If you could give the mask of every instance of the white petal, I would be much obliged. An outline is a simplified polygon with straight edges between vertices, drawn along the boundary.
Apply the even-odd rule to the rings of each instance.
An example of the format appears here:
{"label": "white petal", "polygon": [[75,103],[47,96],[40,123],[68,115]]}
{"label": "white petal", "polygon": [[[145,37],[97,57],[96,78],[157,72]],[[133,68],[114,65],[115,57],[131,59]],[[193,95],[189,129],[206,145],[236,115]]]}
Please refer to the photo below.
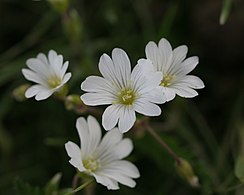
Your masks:
{"label": "white petal", "polygon": [[39,91],[35,97],[36,100],[38,101],[46,99],[51,96],[54,92],[54,90],[48,89],[40,91]]}
{"label": "white petal", "polygon": [[162,73],[160,72],[155,72],[153,73],[148,73],[148,75],[141,80],[140,81],[138,80],[136,89],[139,94],[143,94],[152,91],[150,90],[154,90],[157,86],[158,87],[162,79]]}
{"label": "white petal", "polygon": [[55,63],[55,59],[57,58],[57,54],[56,51],[52,50],[50,50],[48,54],[48,58],[50,66],[53,66]]}
{"label": "white petal", "polygon": [[131,66],[130,61],[127,55],[124,50],[118,48],[114,48],[112,52],[112,58],[114,65],[117,79],[118,79],[122,87],[123,85],[124,87],[128,85],[128,81],[130,80],[131,72]]}
{"label": "white petal", "polygon": [[101,129],[99,124],[96,119],[92,116],[88,116],[87,120],[89,133],[90,137],[89,147],[90,149],[90,153],[93,153],[96,149],[97,148],[99,143],[100,143],[101,137]]}
{"label": "white petal", "polygon": [[50,63],[50,68],[51,66],[50,70],[51,74],[53,74],[57,76],[60,76],[61,78],[62,73],[63,57],[62,55],[57,55],[56,51],[52,50],[50,50],[48,54],[49,61]]}
{"label": "white petal", "polygon": [[122,184],[127,186],[133,188],[136,186],[136,182],[132,179],[129,177],[122,174],[117,171],[115,171],[112,169],[103,169],[105,170],[101,170],[101,174],[103,174],[103,175],[113,179],[117,181]]}
{"label": "white petal", "polygon": [[165,93],[160,89],[160,86],[159,86],[155,88],[154,89],[147,93],[142,95],[141,97],[145,98],[150,102],[158,104],[162,104],[166,102],[167,100]]}
{"label": "white petal", "polygon": [[49,76],[50,72],[50,67],[49,69],[48,64],[43,63],[41,60],[35,58],[31,58],[26,61],[27,66],[36,73],[42,78],[46,80]]}
{"label": "white petal", "polygon": [[46,90],[46,88],[45,88],[41,85],[34,85],[32,86],[26,90],[25,95],[26,98],[30,98],[34,96],[40,91]]}
{"label": "white petal", "polygon": [[111,94],[99,93],[86,93],[81,96],[81,100],[87,105],[93,106],[102,105],[112,104],[114,102],[114,98]]}
{"label": "white petal", "polygon": [[36,73],[28,69],[22,69],[22,72],[25,78],[30,81],[35,82],[42,85],[46,85],[45,81]]}
{"label": "white petal", "polygon": [[107,54],[103,54],[100,58],[99,65],[99,69],[101,73],[106,80],[108,80],[118,88],[123,88],[123,86],[121,86],[120,82],[117,77],[114,65],[112,60]]}
{"label": "white petal", "polygon": [[161,110],[160,107],[153,103],[148,102],[146,99],[142,99],[142,98],[136,102],[134,107],[135,111],[144,115],[149,116],[157,116],[161,114]]}
{"label": "white petal", "polygon": [[140,59],[137,61],[137,65],[134,67],[133,72],[136,67],[139,68],[141,68],[140,72],[141,71],[143,75],[148,75],[148,73],[152,73],[156,71],[154,68],[154,67],[151,60],[149,59]]}
{"label": "white petal", "polygon": [[[145,62],[144,64],[143,62],[143,66],[139,65],[139,61],[138,60],[138,64],[133,68],[131,76],[132,86],[133,89],[137,91],[141,87],[142,83],[146,80],[145,75],[145,74],[149,74],[147,73],[148,71],[148,67],[150,68],[150,66],[145,66],[144,67]],[[149,71],[150,73],[152,72],[150,71]]]}
{"label": "white petal", "polygon": [[118,182],[115,180],[102,175],[100,175],[96,173],[97,174],[93,174],[93,175],[95,178],[97,182],[98,183],[99,183],[107,187],[108,190],[117,190],[119,189]]}
{"label": "white petal", "polygon": [[110,106],[106,108],[102,116],[102,124],[105,130],[112,130],[110,129],[114,128],[118,121],[118,119],[120,115],[121,106],[119,105],[110,105]]}
{"label": "white petal", "polygon": [[67,83],[70,79],[72,75],[71,73],[66,73],[63,78],[62,80],[62,84],[60,85],[63,85]]}
{"label": "white petal", "polygon": [[81,165],[76,159],[72,158],[71,158],[69,161],[70,164],[76,168],[81,172],[85,171],[85,167],[84,169],[83,165]]}
{"label": "white petal", "polygon": [[117,128],[114,128],[106,133],[101,142],[98,148],[97,154],[99,159],[102,161],[104,161],[109,158],[106,157],[113,155],[113,151],[115,147],[122,139],[122,135]]}
{"label": "white petal", "polygon": [[176,73],[179,75],[185,75],[192,71],[197,65],[199,62],[199,58],[196,56],[192,56],[194,57],[190,57],[185,60],[181,63],[181,65],[178,69]]}
{"label": "white petal", "polygon": [[128,161],[124,160],[117,160],[119,161],[114,161],[108,164],[109,168],[109,169],[113,169],[113,170],[125,175],[132,178],[136,178],[140,177],[140,174],[138,169],[135,165]]}
{"label": "white petal", "polygon": [[134,68],[132,72],[131,78],[132,82],[132,86],[134,90],[140,94],[146,93],[146,92],[150,91],[159,85],[162,79],[162,73],[153,71],[152,65],[150,60],[147,60],[142,59],[138,60],[138,63]]}
{"label": "white petal", "polygon": [[194,91],[196,90],[190,88],[190,87],[179,85],[173,85],[175,86],[171,86],[173,87],[176,94],[182,97],[189,98],[190,98],[194,97],[198,95],[197,91]]}
{"label": "white petal", "polygon": [[39,53],[37,56],[37,58],[43,62],[44,64],[48,64],[48,61],[46,55],[42,54],[44,53]]}
{"label": "white petal", "polygon": [[69,63],[67,60],[63,65],[60,72],[60,76],[62,79],[64,75],[67,70]]}
{"label": "white petal", "polygon": [[83,81],[81,85],[81,89],[87,92],[105,92],[109,93],[114,94],[116,93],[115,88],[106,80],[102,77],[96,76],[90,76],[86,78],[85,81]]}
{"label": "white petal", "polygon": [[81,158],[81,152],[79,147],[74,143],[70,141],[65,144],[65,148],[69,157],[71,157],[70,163],[75,167],[79,169],[80,172],[81,170],[81,172],[85,170],[83,166],[83,164]]}
{"label": "white petal", "polygon": [[57,75],[60,75],[63,63],[63,56],[61,55],[57,55],[56,59],[55,57],[55,62],[53,66],[55,69]]}
{"label": "white petal", "polygon": [[181,86],[185,85],[191,88],[198,89],[204,88],[204,84],[202,80],[198,77],[192,75],[188,75],[177,81],[177,82],[181,84],[179,85],[183,85]]}
{"label": "white petal", "polygon": [[166,39],[162,38],[159,42],[159,46],[158,44],[159,50],[160,62],[161,66],[159,70],[163,72],[163,73],[167,72],[168,69],[172,63],[173,54],[172,53],[172,48],[170,44]]}
{"label": "white petal", "polygon": [[166,99],[166,101],[170,101],[174,99],[176,95],[174,88],[168,87],[159,86],[157,89],[157,90],[161,91],[162,94],[163,92]]}
{"label": "white petal", "polygon": [[81,157],[80,153],[81,155],[80,149],[76,144],[70,141],[65,144],[65,148],[69,157],[70,157],[78,160],[79,158],[81,162]]}
{"label": "white petal", "polygon": [[127,106],[122,109],[121,110],[118,124],[118,128],[121,133],[124,133],[130,130],[134,124],[136,120],[135,111],[131,108]]}
{"label": "white petal", "polygon": [[152,62],[154,66],[154,70],[156,71],[160,70],[161,66],[159,59],[159,53],[157,45],[156,46],[155,42],[150,41],[146,46],[145,51],[147,59],[150,59]]}
{"label": "white petal", "polygon": [[187,46],[183,45],[178,47],[173,50],[173,61],[171,65],[167,71],[168,74],[172,74],[173,75],[178,68],[178,66],[182,66],[181,62],[186,58],[186,53],[187,55],[188,50]]}
{"label": "white petal", "polygon": [[80,117],[76,120],[76,127],[79,135],[81,148],[82,154],[83,157],[90,154],[88,154],[89,150],[89,147],[90,137],[88,133],[89,129],[88,131],[88,125],[85,119],[86,118]]}
{"label": "white petal", "polygon": [[[121,159],[126,157],[130,154],[133,149],[133,145],[131,140],[127,138],[124,139],[117,143],[112,146],[108,147],[107,148],[106,150],[104,149],[105,152],[99,157],[101,160],[105,165],[109,163],[110,164],[109,162],[113,162],[113,161]],[[101,153],[100,151],[99,154]]]}
{"label": "white petal", "polygon": [[114,153],[116,157],[116,159],[122,159],[126,157],[131,153],[133,149],[133,145],[131,140],[127,138],[123,139],[116,147],[115,145],[114,152]]}

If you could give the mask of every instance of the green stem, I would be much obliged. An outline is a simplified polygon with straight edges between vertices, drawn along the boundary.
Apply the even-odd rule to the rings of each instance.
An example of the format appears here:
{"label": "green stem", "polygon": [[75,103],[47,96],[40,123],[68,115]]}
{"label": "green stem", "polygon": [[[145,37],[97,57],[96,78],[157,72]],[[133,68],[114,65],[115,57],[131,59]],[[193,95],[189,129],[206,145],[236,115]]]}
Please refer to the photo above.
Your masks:
{"label": "green stem", "polygon": [[234,190],[244,185],[242,184],[244,183],[239,183],[239,184],[232,186],[226,189],[227,192],[233,191]]}
{"label": "green stem", "polygon": [[83,189],[93,182],[95,180],[92,179],[90,180],[89,180],[85,183],[80,186],[74,190],[70,192],[63,194],[66,195],[71,195]]}
{"label": "green stem", "polygon": [[77,186],[79,179],[80,179],[79,174],[80,173],[76,173],[73,178],[72,185],[72,187],[74,190]]}
{"label": "green stem", "polygon": [[223,25],[225,24],[227,19],[228,19],[232,5],[233,1],[232,3],[232,0],[224,0],[220,16],[219,21],[220,24]]}
{"label": "green stem", "polygon": [[162,147],[171,155],[176,162],[176,163],[180,164],[181,163],[181,159],[170,147],[166,142],[162,139],[161,138],[153,128],[148,124],[146,124],[146,128],[148,132],[152,135],[153,139],[154,137],[156,141],[157,140]]}

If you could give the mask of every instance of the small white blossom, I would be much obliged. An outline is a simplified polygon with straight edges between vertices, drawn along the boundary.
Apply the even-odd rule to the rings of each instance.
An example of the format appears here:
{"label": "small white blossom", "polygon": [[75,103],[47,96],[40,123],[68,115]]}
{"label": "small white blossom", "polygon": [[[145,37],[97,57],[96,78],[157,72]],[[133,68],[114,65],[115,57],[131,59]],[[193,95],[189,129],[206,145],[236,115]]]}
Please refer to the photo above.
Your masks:
{"label": "small white blossom", "polygon": [[22,72],[25,78],[30,81],[37,83],[37,84],[32,86],[28,88],[25,94],[26,98],[30,98],[34,96],[36,100],[43,100],[49,97],[55,92],[59,91],[64,85],[71,77],[71,73],[66,73],[68,66],[68,61],[66,61],[63,65],[63,57],[62,55],[58,55],[54,50],[50,50],[48,54],[48,59],[43,53],[39,53],[36,58],[34,58],[28,59],[26,63],[29,69],[22,69]]}
{"label": "small white blossom", "polygon": [[158,93],[164,93],[168,101],[173,100],[176,94],[182,97],[190,98],[194,97],[199,94],[193,89],[199,89],[204,88],[204,84],[201,79],[195,76],[191,75],[186,75],[190,72],[197,66],[199,60],[197,56],[190,57],[185,60],[188,49],[187,46],[183,45],[178,47],[173,50],[170,44],[166,39],[162,38],[159,42],[158,47],[155,42],[150,41],[146,46],[145,51],[147,59],[151,60],[154,66],[154,70],[162,72],[163,78],[158,88],[157,89]]}
{"label": "small white blossom", "polygon": [[119,131],[123,133],[131,129],[136,120],[135,111],[144,115],[151,116],[157,116],[161,114],[161,108],[154,103],[164,103],[165,101],[161,94],[155,94],[154,88],[158,86],[162,78],[161,73],[155,73],[153,70],[153,66],[150,60],[140,60],[131,73],[131,66],[130,61],[126,53],[121,49],[115,48],[112,52],[112,59],[106,54],[102,55],[99,62],[99,69],[103,77],[95,76],[89,76],[81,85],[81,89],[88,92],[81,96],[82,101],[87,105],[95,106],[98,105],[109,105],[103,113],[102,120],[103,127],[107,130],[113,129],[118,122]]}
{"label": "small white blossom", "polygon": [[101,129],[96,119],[92,116],[88,116],[87,121],[82,117],[78,118],[76,123],[76,127],[80,138],[80,147],[74,143],[70,141],[65,144],[66,151],[71,158],[69,162],[81,172],[83,172],[91,176],[95,177],[96,181],[101,184],[105,186],[109,189],[114,190],[119,189],[118,183],[131,187],[135,187],[136,183],[132,178],[138,178],[140,175],[137,167],[130,162],[122,159],[126,157],[130,154],[133,149],[132,141],[127,138],[122,139],[122,134],[116,128],[106,133],[102,140],[101,137]]}

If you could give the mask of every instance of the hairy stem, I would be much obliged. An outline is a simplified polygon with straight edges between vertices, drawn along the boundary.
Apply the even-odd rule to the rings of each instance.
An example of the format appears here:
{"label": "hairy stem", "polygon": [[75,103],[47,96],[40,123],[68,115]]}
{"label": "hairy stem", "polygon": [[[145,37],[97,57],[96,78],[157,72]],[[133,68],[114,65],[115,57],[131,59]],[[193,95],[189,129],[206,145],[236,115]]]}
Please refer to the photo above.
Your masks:
{"label": "hairy stem", "polygon": [[74,194],[79,191],[83,189],[93,182],[95,180],[92,179],[90,180],[89,180],[85,183],[80,186],[72,191],[64,194],[65,195],[70,195]]}
{"label": "hairy stem", "polygon": [[158,141],[161,146],[171,155],[176,162],[176,163],[180,164],[181,163],[181,159],[170,147],[158,134],[147,122],[146,126],[146,130],[151,134],[154,139]]}

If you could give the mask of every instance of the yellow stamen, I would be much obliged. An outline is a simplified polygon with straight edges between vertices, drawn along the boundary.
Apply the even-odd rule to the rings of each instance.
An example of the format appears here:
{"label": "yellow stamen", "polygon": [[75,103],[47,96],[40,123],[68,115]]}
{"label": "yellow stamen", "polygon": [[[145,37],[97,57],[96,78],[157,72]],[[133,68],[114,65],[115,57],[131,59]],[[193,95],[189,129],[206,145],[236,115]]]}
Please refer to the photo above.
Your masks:
{"label": "yellow stamen", "polygon": [[50,88],[54,88],[60,85],[61,83],[61,78],[55,75],[50,77],[49,77],[48,81],[47,81]]}
{"label": "yellow stamen", "polygon": [[119,103],[126,105],[132,105],[134,103],[136,96],[133,90],[131,89],[127,89],[125,88],[121,90],[118,94]]}
{"label": "yellow stamen", "polygon": [[89,159],[83,160],[83,165],[88,173],[94,172],[95,171],[99,168],[99,164],[98,160],[96,160],[92,158],[87,158]]}
{"label": "yellow stamen", "polygon": [[162,81],[161,80],[160,86],[167,87],[171,85],[171,83],[173,76],[169,75],[164,75]]}

